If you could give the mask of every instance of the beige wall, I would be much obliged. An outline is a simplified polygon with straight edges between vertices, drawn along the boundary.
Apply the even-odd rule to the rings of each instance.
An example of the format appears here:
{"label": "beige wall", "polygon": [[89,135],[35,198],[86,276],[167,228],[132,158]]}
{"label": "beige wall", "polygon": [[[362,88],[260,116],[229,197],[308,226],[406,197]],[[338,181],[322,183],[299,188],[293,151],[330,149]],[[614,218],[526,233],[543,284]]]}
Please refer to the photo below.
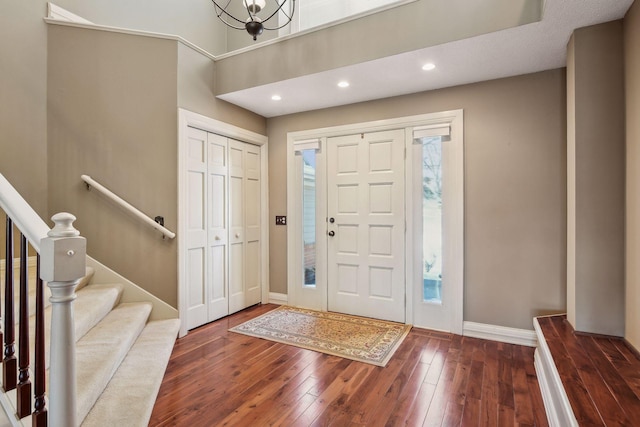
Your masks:
{"label": "beige wall", "polygon": [[163,240],[161,235],[135,218],[94,190],[88,192],[79,176],[86,173],[150,216],[164,215],[166,228],[177,230],[177,86],[176,82],[177,42],[61,26],[49,26],[48,74],[49,208],[52,212],[68,211],[77,216],[76,226],[87,239],[87,253],[170,304],[176,307],[177,245],[176,240]]}
{"label": "beige wall", "polygon": [[177,106],[260,133],[265,133],[266,119],[213,98],[213,64],[211,59],[176,41],[63,26],[51,25],[49,29],[49,50],[48,73],[49,209],[54,212],[63,210],[73,212],[78,218],[76,226],[88,240],[88,253],[95,258],[173,306],[177,306],[177,240],[162,240],[161,235],[94,191],[87,192],[80,178],[80,174],[87,174],[151,217],[163,216],[167,228],[177,232],[178,138]]}
{"label": "beige wall", "polygon": [[574,175],[568,180],[573,187],[568,190],[573,199],[568,203],[576,208],[569,210],[568,225],[573,241],[568,242],[568,258],[570,262],[568,279],[575,282],[568,285],[571,300],[567,305],[576,312],[568,314],[576,331],[619,336],[624,336],[624,282],[625,168],[624,91],[622,21],[614,21],[609,23],[578,29],[573,33],[569,85],[568,96],[575,96],[569,100],[568,141],[569,173]]}
{"label": "beige wall", "polygon": [[[542,2],[538,0],[485,0],[481,2],[470,2],[466,0],[452,0],[436,2],[420,0],[319,31],[315,31],[274,44],[265,45],[254,50],[224,58],[218,64],[216,93],[220,94],[367,61],[504,29],[537,21],[541,18]],[[254,42],[247,36],[248,42]]]}
{"label": "beige wall", "polygon": [[[3,2],[0,17],[0,151],[0,171],[47,222],[52,212],[48,207],[47,149],[47,25],[43,20],[47,13],[47,0],[34,0],[24,1],[12,0]],[[117,0],[58,0],[56,4],[88,19],[100,24],[177,34],[214,53],[220,53],[226,50],[226,31],[223,25],[218,24],[210,0],[183,0],[178,2],[167,0],[139,0],[135,1]],[[0,248],[0,257],[4,257],[4,248]],[[4,231],[0,231],[0,237],[4,235]]]}
{"label": "beige wall", "polygon": [[[46,1],[5,1],[0,20],[0,148],[4,154],[0,158],[0,170],[45,220],[58,210],[67,210],[79,217],[77,227],[89,238],[89,253],[117,270],[135,282],[142,278],[140,284],[174,306],[176,301],[175,278],[175,242],[165,242],[102,200],[95,201],[111,213],[89,211],[86,217],[78,202],[97,196],[84,190],[79,183],[79,173],[93,174],[151,215],[163,215],[168,226],[176,229],[176,173],[177,105],[265,134],[265,119],[213,98],[212,64],[188,54],[195,66],[186,65],[177,70],[178,43],[169,41],[136,40],[123,49],[123,57],[111,56],[115,61],[110,65],[105,62],[108,56],[96,55],[88,44],[99,36],[89,37],[81,48],[86,49],[86,59],[79,70],[65,70],[73,44],[84,42],[67,38],[64,46],[55,41],[53,51],[47,52],[48,26],[43,20],[47,12]],[[60,0],[56,4],[99,24],[176,34],[214,53],[226,50],[226,30],[218,23],[209,0],[147,1]],[[51,59],[54,69],[49,76],[66,88],[53,87],[52,105],[47,108],[47,58]],[[125,237],[126,249],[104,255],[111,239]],[[54,188],[55,183],[74,191],[70,199],[60,195],[61,188]],[[130,59],[128,66],[137,70],[141,75],[129,75],[124,58]],[[120,165],[133,168],[137,172],[120,174]],[[60,75],[63,69],[77,78],[75,87],[69,77]],[[117,221],[124,230],[112,233],[110,229]],[[72,164],[67,172],[60,173],[61,164]],[[48,147],[47,114],[52,142]],[[180,86],[180,100],[176,95],[178,77]],[[106,227],[99,230],[92,226],[92,222]],[[150,51],[138,56],[137,48]],[[82,144],[82,150],[73,149],[74,144]],[[56,27],[53,32],[72,31]],[[138,260],[133,255],[148,252]],[[140,179],[139,184],[130,184],[134,178]]]}
{"label": "beige wall", "polygon": [[[286,214],[286,132],[398,117],[463,108],[465,117],[465,320],[532,330],[532,316],[564,311],[566,295],[566,113],[565,70],[559,69],[545,72],[305,113],[268,119],[269,153],[270,217]],[[270,283],[272,292],[286,293],[286,227],[270,226]]]}
{"label": "beige wall", "polygon": [[54,3],[96,24],[176,35],[180,36],[215,55],[226,52],[226,28],[223,24],[218,22],[211,0],[70,0],[56,0]]}
{"label": "beige wall", "polygon": [[625,337],[636,349],[640,349],[640,2],[636,0],[624,20],[625,85],[626,99],[626,233],[626,322]]}
{"label": "beige wall", "polygon": [[213,60],[206,56],[179,42],[178,47],[178,106],[185,109],[264,135],[266,131],[266,119],[263,117],[222,100],[215,98],[214,90],[215,64]]}
{"label": "beige wall", "polygon": [[44,2],[34,1],[10,1],[2,3],[3,11],[0,15],[0,153],[0,171],[17,189],[42,217],[47,216],[47,185],[46,180],[47,168],[46,131],[46,26],[42,21],[45,11]]}

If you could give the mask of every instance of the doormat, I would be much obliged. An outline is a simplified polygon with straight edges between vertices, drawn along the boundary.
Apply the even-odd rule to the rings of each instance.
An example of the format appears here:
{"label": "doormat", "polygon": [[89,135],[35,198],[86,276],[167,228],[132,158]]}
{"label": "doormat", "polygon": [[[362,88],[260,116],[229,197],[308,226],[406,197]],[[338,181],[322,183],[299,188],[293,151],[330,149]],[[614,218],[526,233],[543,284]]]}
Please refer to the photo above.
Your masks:
{"label": "doormat", "polygon": [[323,312],[286,306],[280,307],[228,330],[229,331],[299,347],[370,364],[384,367],[410,331],[411,326],[397,323],[330,312]]}

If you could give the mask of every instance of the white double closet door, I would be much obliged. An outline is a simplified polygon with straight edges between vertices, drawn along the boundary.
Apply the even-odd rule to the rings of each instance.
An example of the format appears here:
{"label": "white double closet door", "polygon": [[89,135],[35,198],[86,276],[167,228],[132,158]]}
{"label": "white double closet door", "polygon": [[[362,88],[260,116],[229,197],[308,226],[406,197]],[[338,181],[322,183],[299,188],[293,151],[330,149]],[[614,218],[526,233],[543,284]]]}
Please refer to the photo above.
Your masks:
{"label": "white double closet door", "polygon": [[260,182],[260,148],[256,146],[190,127],[188,136],[187,173],[188,227],[186,243],[187,328],[191,329],[261,302],[261,240],[260,219],[261,205]]}

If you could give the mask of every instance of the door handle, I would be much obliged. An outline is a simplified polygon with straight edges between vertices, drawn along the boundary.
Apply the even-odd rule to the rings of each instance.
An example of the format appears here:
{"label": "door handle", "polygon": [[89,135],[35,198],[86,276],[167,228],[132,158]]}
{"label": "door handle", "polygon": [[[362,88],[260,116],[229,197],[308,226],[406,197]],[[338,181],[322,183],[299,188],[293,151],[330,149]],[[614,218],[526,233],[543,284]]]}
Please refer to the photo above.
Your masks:
{"label": "door handle", "polygon": [[335,232],[332,230],[333,231],[329,231],[328,234],[331,238],[332,237],[335,236]]}
{"label": "door handle", "polygon": [[332,217],[328,219],[330,220],[329,221],[330,223],[334,223],[335,221],[336,220]]}

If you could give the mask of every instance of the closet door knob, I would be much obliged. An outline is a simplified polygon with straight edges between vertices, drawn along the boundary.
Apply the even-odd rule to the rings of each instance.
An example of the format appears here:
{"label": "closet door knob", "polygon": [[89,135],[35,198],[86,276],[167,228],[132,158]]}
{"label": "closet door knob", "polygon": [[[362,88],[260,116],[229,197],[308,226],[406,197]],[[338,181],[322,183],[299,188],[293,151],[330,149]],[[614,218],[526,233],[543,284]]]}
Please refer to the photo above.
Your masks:
{"label": "closet door knob", "polygon": [[220,236],[216,235],[215,238],[215,240],[219,241],[220,240],[221,240]]}
{"label": "closet door knob", "polygon": [[240,236],[239,232],[238,234],[237,232],[235,235],[236,238],[239,238]]}

